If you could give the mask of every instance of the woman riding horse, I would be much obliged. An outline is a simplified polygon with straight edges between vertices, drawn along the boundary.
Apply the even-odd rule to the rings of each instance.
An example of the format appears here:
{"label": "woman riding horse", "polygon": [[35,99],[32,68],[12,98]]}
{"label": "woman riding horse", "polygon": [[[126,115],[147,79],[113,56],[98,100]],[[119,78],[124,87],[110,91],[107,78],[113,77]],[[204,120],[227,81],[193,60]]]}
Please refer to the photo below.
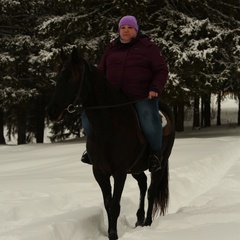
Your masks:
{"label": "woman riding horse", "polygon": [[[133,16],[124,16],[120,21],[118,25],[119,33],[120,36],[112,42],[110,44],[106,49],[98,66],[98,68],[106,77],[112,85],[119,89],[131,100],[138,100],[145,99],[141,101],[137,101],[134,105],[136,111],[139,119],[141,128],[150,147],[150,155],[148,159],[149,163],[149,171],[152,172],[159,170],[161,168],[162,154],[162,125],[159,113],[158,101],[157,98],[163,90],[167,80],[168,73],[168,69],[163,57],[158,48],[149,38],[139,33],[139,29],[136,18]],[[82,120],[83,127],[87,136],[91,130],[91,126],[87,118],[85,113],[83,113]],[[81,160],[85,163],[90,163],[90,160],[86,151],[83,155]]]}

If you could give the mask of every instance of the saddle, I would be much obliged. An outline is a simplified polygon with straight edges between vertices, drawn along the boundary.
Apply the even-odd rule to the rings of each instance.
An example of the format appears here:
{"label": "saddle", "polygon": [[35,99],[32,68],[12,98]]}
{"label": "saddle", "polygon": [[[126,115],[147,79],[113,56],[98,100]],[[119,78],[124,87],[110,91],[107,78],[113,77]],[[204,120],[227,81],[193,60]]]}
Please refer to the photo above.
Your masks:
{"label": "saddle", "polygon": [[[168,116],[163,112],[159,110],[159,114],[162,121],[162,136],[167,136],[171,133],[172,125],[170,120]],[[138,136],[141,143],[142,141],[142,144],[145,140],[143,139],[145,139],[142,133],[142,131],[139,120],[136,110],[134,108],[135,115],[136,113],[136,118],[138,123],[138,127],[140,130],[140,136]]]}

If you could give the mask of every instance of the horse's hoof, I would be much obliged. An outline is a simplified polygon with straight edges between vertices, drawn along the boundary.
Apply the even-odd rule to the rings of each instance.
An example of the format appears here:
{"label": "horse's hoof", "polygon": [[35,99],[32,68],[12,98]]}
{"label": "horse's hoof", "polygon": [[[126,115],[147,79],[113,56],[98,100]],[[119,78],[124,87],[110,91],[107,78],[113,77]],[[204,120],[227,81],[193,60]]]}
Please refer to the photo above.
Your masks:
{"label": "horse's hoof", "polygon": [[147,221],[147,218],[144,224],[144,226],[151,226],[152,222],[151,218],[150,220],[148,219]]}
{"label": "horse's hoof", "polygon": [[139,220],[135,223],[135,227],[141,226],[140,227],[144,226],[145,219],[141,219],[143,220]]}
{"label": "horse's hoof", "polygon": [[109,234],[109,240],[117,240],[118,238],[118,236],[116,232],[112,232],[110,233]]}

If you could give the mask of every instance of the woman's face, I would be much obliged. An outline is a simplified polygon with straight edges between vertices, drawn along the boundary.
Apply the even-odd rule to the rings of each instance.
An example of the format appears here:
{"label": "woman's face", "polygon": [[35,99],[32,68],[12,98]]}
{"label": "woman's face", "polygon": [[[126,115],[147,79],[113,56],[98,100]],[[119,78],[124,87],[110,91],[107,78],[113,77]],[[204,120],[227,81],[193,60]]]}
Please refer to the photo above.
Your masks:
{"label": "woman's face", "polygon": [[131,39],[136,37],[137,33],[137,32],[134,27],[133,27],[129,25],[124,25],[120,27],[119,31],[122,42],[127,42],[131,41]]}

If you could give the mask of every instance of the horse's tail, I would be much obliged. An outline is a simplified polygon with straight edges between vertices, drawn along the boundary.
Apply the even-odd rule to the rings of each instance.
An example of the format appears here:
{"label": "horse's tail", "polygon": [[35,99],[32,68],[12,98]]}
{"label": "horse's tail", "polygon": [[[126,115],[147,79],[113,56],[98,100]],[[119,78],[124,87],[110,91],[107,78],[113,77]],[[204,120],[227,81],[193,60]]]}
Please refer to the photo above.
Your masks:
{"label": "horse's tail", "polygon": [[154,205],[152,213],[153,217],[158,213],[160,213],[160,215],[165,215],[168,207],[169,199],[169,160],[168,160],[173,146],[175,137],[174,116],[172,112],[170,107],[163,101],[159,99],[159,109],[165,113],[168,117],[171,123],[171,130],[167,136],[164,136],[165,144],[165,146],[163,146],[163,155],[162,168],[158,181],[159,181],[155,194],[154,201]]}
{"label": "horse's tail", "polygon": [[161,215],[165,215],[168,207],[169,199],[169,167],[168,160],[162,170],[164,172],[158,177],[161,177],[161,179],[155,193],[154,202],[154,204],[152,214],[153,217],[159,213]]}

